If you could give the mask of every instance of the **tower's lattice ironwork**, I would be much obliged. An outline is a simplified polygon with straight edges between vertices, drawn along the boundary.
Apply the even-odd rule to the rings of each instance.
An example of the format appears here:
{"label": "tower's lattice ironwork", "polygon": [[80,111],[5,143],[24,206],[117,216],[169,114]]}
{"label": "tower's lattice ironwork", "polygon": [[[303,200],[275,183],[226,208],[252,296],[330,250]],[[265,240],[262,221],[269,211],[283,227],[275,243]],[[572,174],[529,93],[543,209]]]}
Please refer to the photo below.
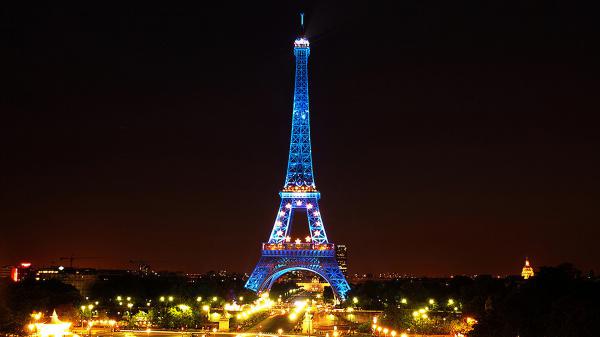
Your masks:
{"label": "tower's lattice ironwork", "polygon": [[[320,194],[316,188],[313,172],[311,146],[308,83],[308,59],[310,52],[309,41],[304,38],[297,38],[294,43],[294,53],[296,61],[295,74],[295,84],[290,145],[287,172],[284,187],[280,193],[281,201],[268,242],[262,244],[262,255],[256,267],[245,285],[248,289],[258,292],[267,291],[278,278],[289,271],[298,270],[306,270],[317,274],[324,278],[331,286],[335,295],[341,300],[345,300],[349,286],[336,261],[334,244],[328,241],[318,202]],[[291,241],[291,220],[295,211],[306,211],[307,215],[310,235],[303,240]]]}

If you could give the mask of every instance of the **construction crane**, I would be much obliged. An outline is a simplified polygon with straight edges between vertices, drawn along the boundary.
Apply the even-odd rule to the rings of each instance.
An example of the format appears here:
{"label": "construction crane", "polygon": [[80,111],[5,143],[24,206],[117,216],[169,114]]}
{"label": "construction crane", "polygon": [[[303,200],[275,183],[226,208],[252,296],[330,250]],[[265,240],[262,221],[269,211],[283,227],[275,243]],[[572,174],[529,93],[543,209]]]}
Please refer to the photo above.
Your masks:
{"label": "construction crane", "polygon": [[69,267],[72,268],[73,268],[73,263],[75,260],[90,259],[99,259],[103,257],[86,257],[74,256],[72,255],[68,257],[59,257],[60,261],[68,260],[69,262]]}

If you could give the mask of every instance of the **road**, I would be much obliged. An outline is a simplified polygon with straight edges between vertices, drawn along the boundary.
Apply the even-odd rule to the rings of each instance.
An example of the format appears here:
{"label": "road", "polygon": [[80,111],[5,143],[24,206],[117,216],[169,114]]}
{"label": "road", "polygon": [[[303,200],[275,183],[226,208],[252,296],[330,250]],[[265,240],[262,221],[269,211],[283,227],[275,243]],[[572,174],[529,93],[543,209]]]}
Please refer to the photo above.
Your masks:
{"label": "road", "polygon": [[280,314],[271,316],[270,316],[253,327],[247,331],[250,333],[260,333],[258,332],[277,334],[279,328],[286,332],[290,332],[293,328],[297,322],[291,322],[286,314]]}

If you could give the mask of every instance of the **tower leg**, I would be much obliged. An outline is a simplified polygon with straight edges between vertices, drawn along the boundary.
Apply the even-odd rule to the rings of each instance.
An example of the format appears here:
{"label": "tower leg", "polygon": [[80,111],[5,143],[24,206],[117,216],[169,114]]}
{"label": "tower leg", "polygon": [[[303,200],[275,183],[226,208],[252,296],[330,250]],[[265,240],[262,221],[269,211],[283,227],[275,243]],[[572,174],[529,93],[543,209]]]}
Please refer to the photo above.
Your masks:
{"label": "tower leg", "polygon": [[346,298],[346,295],[350,288],[336,261],[334,256],[318,257],[311,255],[309,250],[308,256],[265,256],[264,253],[247,282],[245,287],[256,292],[260,292],[269,291],[274,282],[280,277],[286,273],[296,270],[304,270],[312,272],[322,277],[325,281],[329,283],[336,297],[343,302]]}

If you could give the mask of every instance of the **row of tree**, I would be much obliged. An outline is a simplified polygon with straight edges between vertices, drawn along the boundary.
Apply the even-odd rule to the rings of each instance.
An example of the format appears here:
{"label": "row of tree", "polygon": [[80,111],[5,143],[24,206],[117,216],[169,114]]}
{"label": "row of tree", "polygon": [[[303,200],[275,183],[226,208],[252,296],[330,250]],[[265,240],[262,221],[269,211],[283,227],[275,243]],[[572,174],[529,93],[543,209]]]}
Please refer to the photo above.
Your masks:
{"label": "row of tree", "polygon": [[[600,336],[600,280],[592,274],[584,275],[570,264],[564,264],[557,267],[542,267],[535,277],[525,280],[519,277],[498,278],[489,276],[470,277],[454,277],[450,279],[402,279],[391,281],[375,281],[352,286],[351,298],[355,297],[362,308],[384,310],[384,323],[397,329],[426,334],[450,334],[457,331],[470,330],[466,318],[473,318],[477,322],[468,336],[483,337],[523,337],[552,336],[579,337]],[[427,319],[422,319],[421,315],[413,316],[413,312],[428,306]],[[456,303],[451,306],[447,305],[449,299]],[[453,306],[457,307],[459,315],[453,312]],[[435,299],[435,305],[430,305],[430,299]]]}

